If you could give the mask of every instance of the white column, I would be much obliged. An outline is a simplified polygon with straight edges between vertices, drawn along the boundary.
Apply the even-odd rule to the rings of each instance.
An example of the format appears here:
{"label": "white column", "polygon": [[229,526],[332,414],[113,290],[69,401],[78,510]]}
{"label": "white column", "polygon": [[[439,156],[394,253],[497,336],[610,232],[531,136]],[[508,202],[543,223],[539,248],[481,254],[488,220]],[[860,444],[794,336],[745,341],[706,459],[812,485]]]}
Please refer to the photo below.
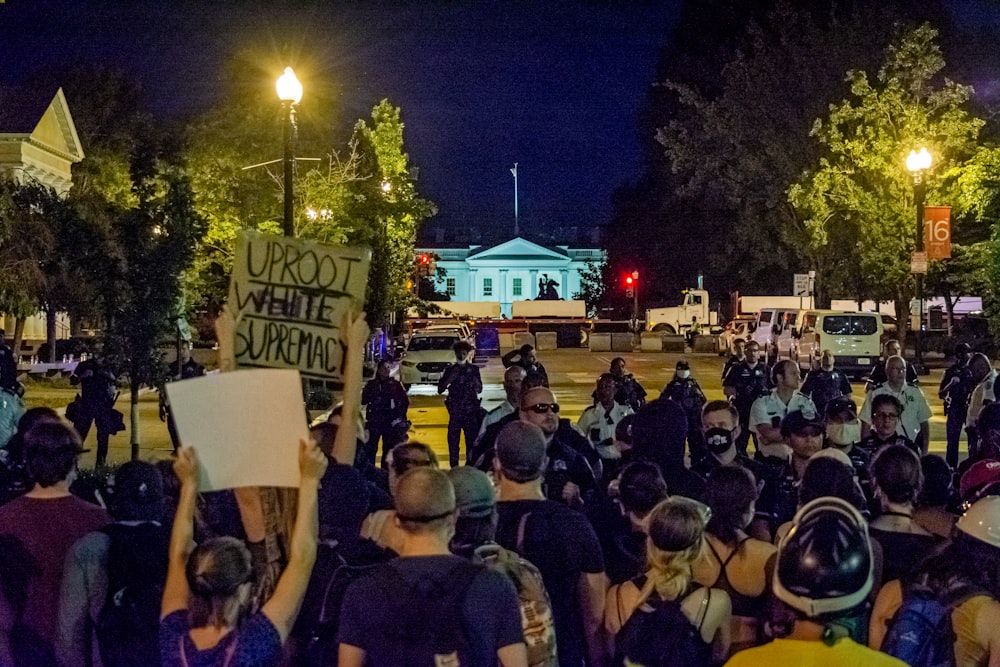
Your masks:
{"label": "white column", "polygon": [[470,268],[469,271],[469,279],[468,283],[469,287],[469,292],[468,301],[473,302],[481,300],[479,296],[479,291],[476,284],[478,269]]}
{"label": "white column", "polygon": [[526,294],[524,296],[525,299],[533,299],[538,297],[538,270],[533,268],[530,272],[530,284],[527,288]]}
{"label": "white column", "polygon": [[560,273],[561,277],[560,284],[560,289],[561,295],[563,299],[571,299],[570,295],[568,281],[569,273],[568,269],[561,269]]}

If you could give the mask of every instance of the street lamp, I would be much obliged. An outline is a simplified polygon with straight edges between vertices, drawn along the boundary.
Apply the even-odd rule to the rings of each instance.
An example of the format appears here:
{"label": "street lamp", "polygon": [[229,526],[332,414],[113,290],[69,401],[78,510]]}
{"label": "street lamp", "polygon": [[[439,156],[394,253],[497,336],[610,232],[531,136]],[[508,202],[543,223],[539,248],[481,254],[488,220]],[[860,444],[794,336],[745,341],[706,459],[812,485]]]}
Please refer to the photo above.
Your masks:
{"label": "street lamp", "polygon": [[281,101],[284,114],[283,131],[284,153],[283,157],[284,179],[284,202],[283,233],[287,236],[294,236],[293,209],[293,164],[294,160],[292,146],[294,133],[296,128],[294,106],[300,102],[303,91],[302,85],[296,77],[291,67],[286,67],[283,74],[277,79],[276,88],[278,96]]}
{"label": "street lamp", "polygon": [[[924,174],[931,167],[932,157],[925,147],[919,151],[911,150],[906,160],[907,169],[913,174],[914,199],[916,206],[916,253],[923,253],[924,249],[923,236],[923,222],[926,191],[926,184],[924,180]],[[923,299],[923,272],[915,272],[916,297],[918,302],[919,313],[915,335],[915,369],[918,374],[925,374],[925,368],[923,362],[922,351]]]}

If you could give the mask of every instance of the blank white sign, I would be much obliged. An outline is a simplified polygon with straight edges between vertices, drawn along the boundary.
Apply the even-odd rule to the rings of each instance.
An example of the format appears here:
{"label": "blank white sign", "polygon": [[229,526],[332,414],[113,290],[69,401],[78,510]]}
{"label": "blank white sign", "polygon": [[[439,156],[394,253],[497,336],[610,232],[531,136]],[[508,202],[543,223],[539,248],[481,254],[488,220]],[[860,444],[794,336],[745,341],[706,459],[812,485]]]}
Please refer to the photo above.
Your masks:
{"label": "blank white sign", "polygon": [[166,384],[166,389],[182,446],[195,448],[200,466],[200,492],[248,486],[298,487],[300,478],[298,459],[299,441],[309,439],[299,371],[292,369],[253,369],[211,375]]}

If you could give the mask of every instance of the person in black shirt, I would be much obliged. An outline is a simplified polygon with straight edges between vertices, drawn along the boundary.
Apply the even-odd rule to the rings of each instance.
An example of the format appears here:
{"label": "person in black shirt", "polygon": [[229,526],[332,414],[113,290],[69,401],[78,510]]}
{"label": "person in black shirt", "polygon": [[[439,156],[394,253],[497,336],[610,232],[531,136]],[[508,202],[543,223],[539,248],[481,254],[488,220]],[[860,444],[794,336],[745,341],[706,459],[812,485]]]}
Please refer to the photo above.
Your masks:
{"label": "person in black shirt", "polygon": [[23,395],[23,387],[18,380],[17,362],[11,349],[7,344],[5,338],[5,331],[0,328],[0,388],[5,389],[19,396]]}
{"label": "person in black shirt", "polygon": [[545,368],[537,359],[533,345],[525,344],[520,347],[510,351],[501,358],[504,368],[508,368],[513,365],[518,365],[525,369],[526,373],[539,373],[544,379],[544,387],[549,385],[548,377]]}
{"label": "person in black shirt", "polygon": [[389,361],[383,360],[378,363],[375,377],[366,384],[362,393],[361,402],[366,408],[365,416],[369,437],[366,443],[364,455],[369,463],[373,465],[377,456],[379,440],[383,442],[382,468],[386,468],[385,459],[390,450],[405,439],[408,425],[407,412],[409,402],[407,394],[401,383],[390,376]]}
{"label": "person in black shirt", "polygon": [[903,410],[901,402],[893,396],[888,394],[882,394],[874,398],[872,402],[872,428],[868,435],[861,440],[859,447],[872,455],[885,446],[898,444],[906,446],[917,452],[915,444],[908,438],[897,433],[896,429]]}
{"label": "person in black shirt", "polygon": [[741,453],[746,454],[751,433],[749,426],[749,419],[752,406],[757,398],[768,393],[769,389],[769,370],[766,364],[759,361],[759,344],[751,340],[746,347],[746,359],[730,368],[723,382],[723,389],[725,394],[733,403],[739,412],[741,428],[737,443],[737,447]]}
{"label": "person in black shirt", "polygon": [[850,396],[852,389],[846,374],[835,368],[835,357],[830,350],[822,350],[819,367],[809,371],[800,391],[811,398],[818,412],[823,414],[829,401],[844,396]]}
{"label": "person in black shirt", "polygon": [[623,357],[617,357],[611,360],[610,373],[615,378],[616,388],[614,400],[621,405],[626,405],[635,411],[642,407],[646,402],[647,391],[636,381],[631,373],[627,373],[625,361]]}
{"label": "person in black shirt", "polygon": [[467,459],[478,434],[482,413],[479,395],[483,389],[479,368],[470,361],[474,349],[467,341],[461,340],[453,345],[456,361],[446,369],[438,385],[438,394],[448,393],[445,403],[449,413],[449,421],[447,434],[450,466],[455,467],[459,465],[460,442],[462,431],[465,435]]}
{"label": "person in black shirt", "polygon": [[944,372],[939,389],[939,397],[943,400],[946,419],[946,461],[953,468],[957,465],[961,437],[966,418],[969,399],[975,387],[968,363],[971,353],[971,347],[965,343],[958,343],[955,348],[955,362]]}
{"label": "person in black shirt", "polygon": [[110,413],[113,408],[116,396],[115,387],[115,374],[109,369],[101,358],[95,355],[79,363],[70,379],[71,385],[80,385],[79,405],[73,425],[80,437],[81,442],[85,441],[92,424],[96,424],[97,438],[96,462],[98,466],[103,465],[107,459],[110,430]]}

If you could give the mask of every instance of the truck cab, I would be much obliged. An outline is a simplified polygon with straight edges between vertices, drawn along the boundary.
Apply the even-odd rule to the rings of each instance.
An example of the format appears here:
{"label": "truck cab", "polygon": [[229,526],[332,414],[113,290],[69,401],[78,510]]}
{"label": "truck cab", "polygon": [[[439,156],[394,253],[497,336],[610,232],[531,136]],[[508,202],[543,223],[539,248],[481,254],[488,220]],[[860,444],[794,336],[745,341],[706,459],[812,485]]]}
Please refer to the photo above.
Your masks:
{"label": "truck cab", "polygon": [[684,290],[681,305],[663,308],[650,309],[646,311],[646,331],[676,334],[687,332],[696,318],[698,322],[707,334],[710,327],[718,326],[718,314],[709,309],[709,296],[707,291],[703,290],[690,289]]}

